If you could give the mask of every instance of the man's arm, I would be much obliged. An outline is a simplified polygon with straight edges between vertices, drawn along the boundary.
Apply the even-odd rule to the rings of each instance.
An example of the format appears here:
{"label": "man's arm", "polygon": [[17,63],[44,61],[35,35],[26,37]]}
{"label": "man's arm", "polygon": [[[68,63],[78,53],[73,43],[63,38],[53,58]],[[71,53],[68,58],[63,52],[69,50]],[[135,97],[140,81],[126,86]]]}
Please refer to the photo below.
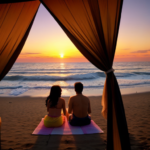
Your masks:
{"label": "man's arm", "polygon": [[73,106],[72,99],[71,96],[68,103],[68,113],[71,114],[73,110]]}

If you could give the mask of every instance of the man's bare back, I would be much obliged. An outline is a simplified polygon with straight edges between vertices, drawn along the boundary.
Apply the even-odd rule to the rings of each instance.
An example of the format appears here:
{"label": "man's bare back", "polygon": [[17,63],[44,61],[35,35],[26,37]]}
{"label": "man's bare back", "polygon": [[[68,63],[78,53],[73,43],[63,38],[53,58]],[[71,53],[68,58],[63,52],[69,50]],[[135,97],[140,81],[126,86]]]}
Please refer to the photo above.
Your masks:
{"label": "man's bare back", "polygon": [[88,98],[82,94],[83,88],[83,84],[80,82],[76,82],[74,85],[75,90],[76,94],[75,96],[70,97],[68,105],[69,105],[68,113],[72,115],[69,116],[69,121],[70,125],[75,126],[82,126],[90,124],[91,120],[91,118],[88,114],[92,113],[91,112],[91,109],[90,102],[89,98]]}
{"label": "man's bare back", "polygon": [[77,95],[70,97],[69,102],[68,106],[69,105],[68,113],[73,113],[76,117],[80,118],[84,118],[85,117],[89,114],[91,113],[91,109],[90,102],[89,98],[81,94],[77,94]]}

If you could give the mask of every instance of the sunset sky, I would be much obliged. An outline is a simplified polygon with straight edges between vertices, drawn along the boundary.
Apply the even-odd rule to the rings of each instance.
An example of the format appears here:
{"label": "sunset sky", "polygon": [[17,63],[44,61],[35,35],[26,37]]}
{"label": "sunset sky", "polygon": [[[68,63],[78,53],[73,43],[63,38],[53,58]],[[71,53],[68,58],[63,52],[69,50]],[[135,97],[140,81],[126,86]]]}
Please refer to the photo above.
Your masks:
{"label": "sunset sky", "polygon": [[[56,22],[50,14],[44,7],[41,3],[38,12],[31,30],[27,40],[24,46],[22,51],[17,60],[17,62],[87,62],[86,58],[79,52]],[[150,61],[150,0],[124,0],[121,19],[117,44],[115,57],[115,61],[119,61],[121,62],[125,61],[129,62],[134,61]]]}

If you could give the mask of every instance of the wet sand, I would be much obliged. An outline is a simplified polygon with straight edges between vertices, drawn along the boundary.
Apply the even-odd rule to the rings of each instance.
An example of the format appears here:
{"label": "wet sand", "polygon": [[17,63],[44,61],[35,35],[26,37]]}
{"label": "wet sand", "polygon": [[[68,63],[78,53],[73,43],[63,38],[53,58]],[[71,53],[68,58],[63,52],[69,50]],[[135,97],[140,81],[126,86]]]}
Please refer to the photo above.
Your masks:
{"label": "wet sand", "polygon": [[[34,150],[45,150],[49,149],[54,150],[60,149],[61,150],[105,150],[106,148],[107,122],[101,114],[101,96],[94,97],[89,97],[91,102],[92,112],[92,118],[101,128],[104,132],[104,134],[80,135],[62,135],[64,136],[56,135],[52,135],[42,136],[32,135],[33,131],[39,123],[41,119],[47,114],[45,104],[45,98],[37,97],[0,97],[0,116],[2,120],[1,131],[1,149],[4,150],[12,149],[17,150],[25,149]],[[139,93],[127,95],[123,95],[123,100],[126,116],[130,138],[131,146],[131,150],[150,150],[150,91],[145,93]],[[66,101],[66,108],[67,106],[69,97],[63,97]]]}

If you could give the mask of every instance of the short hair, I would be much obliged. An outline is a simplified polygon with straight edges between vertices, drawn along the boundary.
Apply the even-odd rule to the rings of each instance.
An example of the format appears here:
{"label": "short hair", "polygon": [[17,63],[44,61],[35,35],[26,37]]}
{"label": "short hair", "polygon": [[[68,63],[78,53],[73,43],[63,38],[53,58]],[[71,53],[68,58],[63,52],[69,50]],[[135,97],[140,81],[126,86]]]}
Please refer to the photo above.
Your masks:
{"label": "short hair", "polygon": [[78,93],[82,93],[83,89],[83,84],[80,82],[76,82],[74,85],[75,91]]}

